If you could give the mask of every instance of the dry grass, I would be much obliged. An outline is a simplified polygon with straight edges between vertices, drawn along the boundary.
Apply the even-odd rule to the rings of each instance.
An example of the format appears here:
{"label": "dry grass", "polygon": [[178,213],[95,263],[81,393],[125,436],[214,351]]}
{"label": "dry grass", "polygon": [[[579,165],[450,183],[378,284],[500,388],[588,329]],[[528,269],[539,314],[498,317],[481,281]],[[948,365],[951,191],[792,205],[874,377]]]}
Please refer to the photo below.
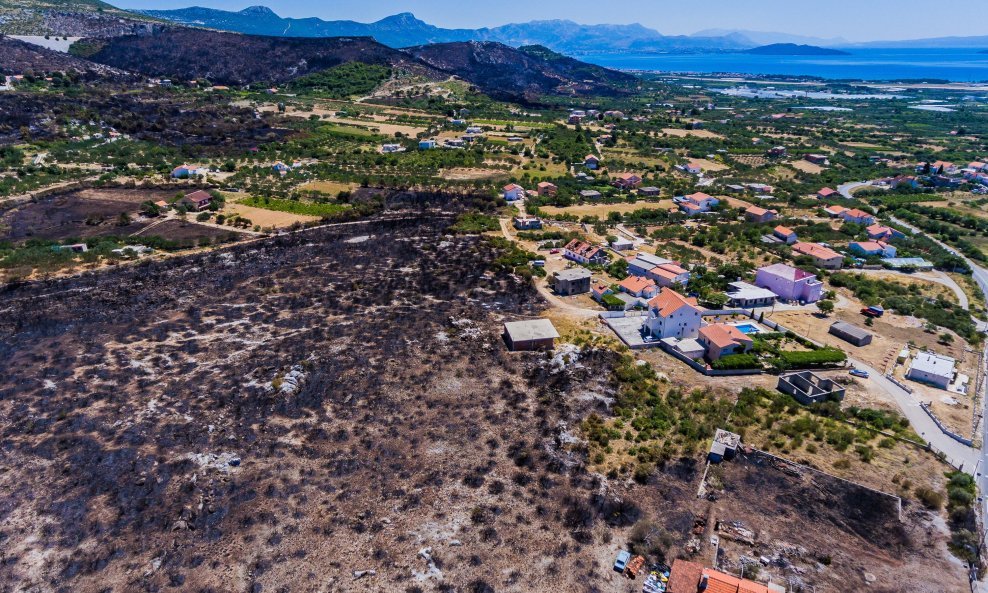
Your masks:
{"label": "dry grass", "polygon": [[798,160],[791,163],[791,166],[800,171],[811,174],[819,174],[823,171],[823,167],[820,166],[805,160]]}
{"label": "dry grass", "polygon": [[642,201],[632,204],[628,203],[606,204],[586,204],[561,208],[552,206],[544,206],[539,209],[546,214],[570,214],[578,216],[597,216],[602,218],[606,217],[609,212],[618,212],[623,214],[642,209],[651,209],[668,210],[677,208],[672,200],[660,200],[657,202],[646,202]]}
{"label": "dry grass", "polygon": [[701,129],[699,130],[691,130],[675,128],[663,128],[662,132],[670,136],[677,137],[686,137],[691,136],[703,138],[711,138],[724,139],[722,135],[706,130]]}
{"label": "dry grass", "polygon": [[254,224],[266,228],[286,228],[298,223],[303,223],[321,220],[320,217],[303,215],[264,209],[236,203],[228,203],[221,212],[228,217],[236,215],[249,219]]}

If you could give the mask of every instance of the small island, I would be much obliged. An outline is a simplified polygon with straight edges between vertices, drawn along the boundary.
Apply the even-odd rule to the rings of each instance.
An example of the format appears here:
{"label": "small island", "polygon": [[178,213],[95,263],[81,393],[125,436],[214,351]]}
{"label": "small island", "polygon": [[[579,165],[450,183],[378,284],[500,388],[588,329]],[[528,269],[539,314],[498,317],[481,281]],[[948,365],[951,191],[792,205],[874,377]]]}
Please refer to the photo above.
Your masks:
{"label": "small island", "polygon": [[849,53],[840,50],[809,45],[801,45],[789,43],[777,43],[753,48],[742,51],[745,53],[759,55],[816,55],[820,56],[829,55],[850,55]]}

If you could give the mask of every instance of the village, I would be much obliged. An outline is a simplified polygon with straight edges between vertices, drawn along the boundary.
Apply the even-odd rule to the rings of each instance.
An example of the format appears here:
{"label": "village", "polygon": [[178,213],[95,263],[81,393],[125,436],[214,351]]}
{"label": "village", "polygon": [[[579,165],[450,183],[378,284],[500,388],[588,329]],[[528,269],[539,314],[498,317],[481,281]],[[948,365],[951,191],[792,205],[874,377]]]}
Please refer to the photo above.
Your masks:
{"label": "village", "polygon": [[[112,328],[91,304],[70,303],[58,311],[84,310],[92,328],[37,356],[50,368],[104,330],[115,337],[79,377],[103,390],[113,382],[156,394],[140,400],[145,433],[168,429],[188,404],[166,378],[247,393],[254,418],[239,418],[241,403],[194,402],[204,440],[228,439],[176,466],[191,472],[182,491],[233,483],[259,459],[274,464],[289,451],[299,483],[281,483],[268,472],[237,499],[270,498],[334,509],[334,520],[299,528],[282,514],[279,532],[243,515],[236,519],[276,545],[301,530],[332,537],[347,557],[326,559],[341,577],[325,590],[449,590],[456,571],[530,590],[567,582],[592,584],[593,590],[655,593],[898,590],[904,573],[917,575],[917,591],[962,591],[982,573],[981,550],[988,270],[988,152],[982,144],[986,108],[956,88],[895,90],[813,81],[761,81],[776,88],[815,89],[827,98],[746,98],[734,77],[642,75],[633,89],[590,97],[567,93],[517,103],[492,97],[459,77],[438,80],[407,72],[368,69],[346,94],[327,91],[313,81],[241,85],[155,76],[130,85],[105,111],[77,80],[27,73],[5,76],[0,101],[38,101],[38,108],[0,131],[0,279],[11,286],[10,311],[28,312],[37,295],[96,295],[102,273],[139,295],[121,308],[156,307]],[[170,537],[192,535],[196,512],[190,498],[165,523]],[[20,381],[41,403],[65,376]],[[915,109],[929,100],[969,107],[953,115]],[[27,342],[49,334],[10,324],[5,331]],[[300,460],[316,449],[332,463],[317,471]],[[526,566],[528,541],[536,541],[546,561]],[[62,86],[78,90],[78,109],[57,96]],[[183,286],[181,298],[166,299],[171,284]],[[299,485],[322,472],[317,490]],[[211,293],[214,269],[224,289]]]}

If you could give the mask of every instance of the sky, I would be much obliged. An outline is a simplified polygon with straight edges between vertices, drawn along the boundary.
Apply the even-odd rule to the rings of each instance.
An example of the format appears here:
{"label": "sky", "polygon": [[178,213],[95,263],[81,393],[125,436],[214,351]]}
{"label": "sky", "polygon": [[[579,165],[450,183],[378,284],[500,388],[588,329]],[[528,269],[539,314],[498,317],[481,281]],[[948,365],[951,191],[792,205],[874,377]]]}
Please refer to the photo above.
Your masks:
{"label": "sky", "polygon": [[[586,24],[612,23],[617,24],[640,23],[667,35],[688,34],[712,28],[781,32],[825,38],[842,37],[851,41],[860,41],[955,36],[988,35],[988,21],[984,17],[985,0],[938,0],[932,4],[925,0],[706,0],[700,3],[674,0],[497,0],[486,2],[474,0],[289,0],[116,0],[109,1],[123,8],[156,9],[182,8],[195,5],[228,10],[239,10],[251,4],[264,4],[283,17],[318,17],[328,20],[349,19],[367,23],[400,12],[412,12],[421,19],[434,25],[451,28],[475,28],[544,19],[567,19]],[[979,15],[975,18],[966,18],[962,15]]]}

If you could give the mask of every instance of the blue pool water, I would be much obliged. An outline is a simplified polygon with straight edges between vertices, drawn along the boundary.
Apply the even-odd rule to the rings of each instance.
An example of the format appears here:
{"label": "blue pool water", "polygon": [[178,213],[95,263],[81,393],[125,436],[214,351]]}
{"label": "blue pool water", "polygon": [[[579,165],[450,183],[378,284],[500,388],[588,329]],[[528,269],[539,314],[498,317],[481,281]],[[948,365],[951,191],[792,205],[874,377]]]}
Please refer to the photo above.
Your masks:
{"label": "blue pool water", "polygon": [[747,335],[760,333],[761,330],[755,325],[750,323],[746,323],[744,324],[739,324],[735,326],[738,330]]}

